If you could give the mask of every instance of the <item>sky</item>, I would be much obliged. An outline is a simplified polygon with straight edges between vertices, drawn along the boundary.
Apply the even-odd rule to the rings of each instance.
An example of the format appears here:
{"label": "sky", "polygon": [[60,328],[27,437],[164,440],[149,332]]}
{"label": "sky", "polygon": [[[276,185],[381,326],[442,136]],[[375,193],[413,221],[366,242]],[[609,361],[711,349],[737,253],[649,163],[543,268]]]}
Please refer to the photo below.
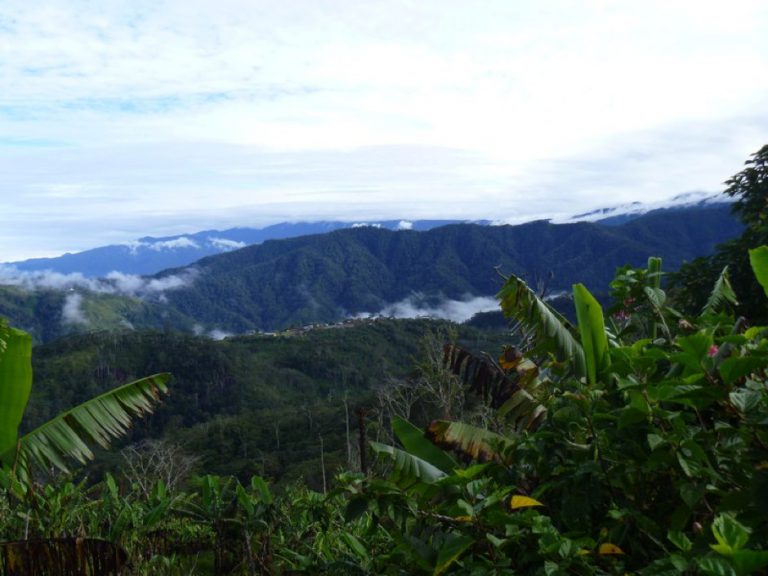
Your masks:
{"label": "sky", "polygon": [[259,227],[280,221],[451,218],[516,222],[567,215],[632,201],[657,201],[690,191],[717,191],[768,138],[768,2],[761,0],[702,1],[676,0],[173,0],[0,0],[0,262],[55,255],[139,238],[241,226]]}

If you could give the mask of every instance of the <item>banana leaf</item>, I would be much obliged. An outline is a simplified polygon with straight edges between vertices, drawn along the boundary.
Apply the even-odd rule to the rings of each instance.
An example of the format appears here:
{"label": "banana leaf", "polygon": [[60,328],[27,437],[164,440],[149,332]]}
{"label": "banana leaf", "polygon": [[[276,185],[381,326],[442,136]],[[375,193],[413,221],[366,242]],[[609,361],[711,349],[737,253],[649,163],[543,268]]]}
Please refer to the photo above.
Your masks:
{"label": "banana leaf", "polygon": [[396,436],[402,444],[406,451],[424,460],[446,473],[451,473],[454,469],[458,467],[458,463],[448,454],[436,446],[425,437],[423,430],[415,426],[406,420],[401,418],[395,417],[392,421],[392,426]]}
{"label": "banana leaf", "polygon": [[505,463],[507,459],[504,454],[505,450],[513,445],[511,441],[503,436],[487,430],[463,423],[438,420],[432,422],[427,429],[427,436],[435,444],[445,450],[453,450],[462,454],[471,459],[482,462],[494,460]]}
{"label": "banana leaf", "polygon": [[762,246],[748,251],[751,266],[758,281],[763,288],[768,297],[768,246]]}
{"label": "banana leaf", "polygon": [[432,483],[448,475],[435,466],[425,460],[398,448],[380,443],[371,441],[370,445],[374,452],[379,455],[383,455],[392,460],[394,468],[394,475],[398,481],[407,480],[411,481],[416,480],[427,483]]}
{"label": "banana leaf", "polygon": [[167,393],[166,383],[171,375],[160,373],[128,383],[98,396],[57,416],[24,436],[18,441],[18,445],[0,455],[0,459],[6,466],[13,465],[21,479],[28,477],[29,467],[33,461],[45,467],[55,467],[68,472],[67,459],[84,463],[94,457],[88,444],[96,444],[106,448],[111,440],[126,433],[134,417],[150,414],[163,393]]}
{"label": "banana leaf", "polygon": [[728,275],[728,266],[725,266],[714,285],[706,303],[701,312],[701,316],[715,313],[725,304],[738,305],[738,301],[735,293],[730,283]]}
{"label": "banana leaf", "polygon": [[534,291],[521,279],[511,275],[497,296],[501,301],[501,307],[505,316],[515,318],[535,334],[535,344],[540,350],[549,351],[555,354],[559,360],[570,360],[573,364],[575,373],[579,376],[586,376],[586,366],[582,347],[578,340],[572,325],[568,320],[536,295]]}
{"label": "banana leaf", "polygon": [[601,306],[583,284],[574,284],[573,289],[574,301],[581,338],[588,380],[591,384],[595,383],[609,362],[608,349],[608,341],[605,329],[604,319]]}
{"label": "banana leaf", "polygon": [[2,331],[3,349],[0,353],[0,456],[15,449],[18,438],[18,429],[28,401],[32,384],[31,350],[32,346],[31,336],[25,332],[4,325]]}

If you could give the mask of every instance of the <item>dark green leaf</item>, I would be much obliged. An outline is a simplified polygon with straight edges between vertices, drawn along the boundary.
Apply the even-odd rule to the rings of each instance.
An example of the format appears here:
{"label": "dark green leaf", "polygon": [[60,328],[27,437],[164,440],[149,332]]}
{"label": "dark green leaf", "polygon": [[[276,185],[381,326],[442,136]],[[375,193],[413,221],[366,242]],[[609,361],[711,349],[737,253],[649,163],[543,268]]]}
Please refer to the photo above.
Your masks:
{"label": "dark green leaf", "polygon": [[677,548],[684,552],[689,552],[692,547],[692,543],[685,533],[678,531],[668,531],[667,537]]}
{"label": "dark green leaf", "polygon": [[438,576],[443,573],[474,543],[474,539],[461,535],[449,535],[445,542],[441,547],[437,555],[437,562],[432,576]]}
{"label": "dark green leaf", "polygon": [[722,361],[719,366],[719,370],[724,382],[730,385],[741,378],[759,370],[764,370],[768,364],[768,360],[760,357],[746,356],[748,357],[731,357]]}
{"label": "dark green leaf", "polygon": [[396,436],[404,446],[405,450],[438,468],[446,473],[451,473],[458,465],[456,461],[448,454],[426,438],[424,431],[416,427],[406,420],[398,417],[392,418],[392,426]]}
{"label": "dark green leaf", "polygon": [[747,575],[754,574],[760,569],[768,566],[768,551],[759,550],[737,550],[730,558],[739,575]]}

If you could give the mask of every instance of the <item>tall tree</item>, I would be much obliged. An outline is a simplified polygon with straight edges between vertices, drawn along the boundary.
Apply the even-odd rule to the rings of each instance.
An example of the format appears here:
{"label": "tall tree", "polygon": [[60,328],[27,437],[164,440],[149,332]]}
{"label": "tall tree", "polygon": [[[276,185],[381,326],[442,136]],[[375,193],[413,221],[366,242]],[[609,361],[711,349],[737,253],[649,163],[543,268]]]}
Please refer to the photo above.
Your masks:
{"label": "tall tree", "polygon": [[768,310],[762,289],[754,279],[748,256],[748,250],[768,243],[768,145],[764,145],[745,162],[746,167],[725,182],[727,186],[725,193],[736,199],[731,210],[747,225],[741,236],[720,245],[712,256],[697,259],[690,263],[683,265],[677,273],[672,275],[671,281],[677,293],[677,302],[686,304],[691,309],[704,307],[711,285],[727,265],[731,283],[740,301],[738,311],[753,322],[768,322]]}

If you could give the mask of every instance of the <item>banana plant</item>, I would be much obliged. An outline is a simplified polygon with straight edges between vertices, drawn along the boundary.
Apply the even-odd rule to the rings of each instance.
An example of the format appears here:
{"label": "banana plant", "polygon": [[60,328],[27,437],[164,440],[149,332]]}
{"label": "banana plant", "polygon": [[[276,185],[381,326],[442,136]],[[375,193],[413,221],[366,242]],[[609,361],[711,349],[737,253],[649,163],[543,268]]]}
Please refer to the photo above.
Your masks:
{"label": "banana plant", "polygon": [[554,354],[558,359],[569,361],[576,376],[587,378],[590,383],[594,383],[608,365],[608,343],[602,309],[600,305],[583,284],[575,284],[572,289],[578,324],[576,328],[564,317],[536,295],[534,291],[521,279],[511,275],[498,295],[504,314],[521,322],[526,329],[532,332],[535,353],[546,352]]}
{"label": "banana plant", "polygon": [[24,485],[28,482],[31,464],[35,462],[47,468],[54,467],[68,472],[68,461],[86,462],[94,457],[90,446],[95,444],[107,448],[110,440],[126,434],[134,417],[150,413],[167,389],[166,384],[170,376],[166,373],[155,374],[118,387],[64,412],[28,433],[20,437],[18,432],[29,398],[32,386],[32,368],[31,363],[32,341],[29,333],[10,327],[2,320],[0,331],[0,469],[12,472]]}
{"label": "banana plant", "polygon": [[586,374],[586,367],[583,348],[578,339],[577,331],[567,319],[544,301],[520,278],[510,274],[501,290],[497,295],[504,315],[518,320],[526,330],[532,332],[533,354],[552,352],[560,360],[569,360],[573,365],[575,374],[582,376]]}

